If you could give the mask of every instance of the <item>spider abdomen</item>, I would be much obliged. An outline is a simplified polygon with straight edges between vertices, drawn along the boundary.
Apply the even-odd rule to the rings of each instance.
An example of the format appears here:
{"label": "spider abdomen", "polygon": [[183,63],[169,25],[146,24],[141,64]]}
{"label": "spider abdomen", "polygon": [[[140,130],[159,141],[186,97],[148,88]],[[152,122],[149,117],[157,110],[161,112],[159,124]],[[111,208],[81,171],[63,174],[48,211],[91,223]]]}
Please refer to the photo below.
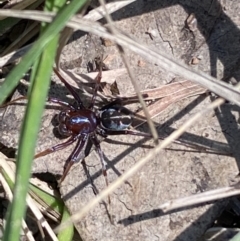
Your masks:
{"label": "spider abdomen", "polygon": [[79,134],[87,134],[91,133],[95,131],[97,127],[97,118],[94,112],[90,110],[84,109],[82,110],[78,110],[74,111],[70,110],[61,112],[60,113],[58,117],[59,122],[59,126],[58,128],[60,133],[64,135]]}
{"label": "spider abdomen", "polygon": [[120,130],[124,130],[128,128],[132,123],[132,118],[131,114],[129,110],[121,106],[112,106],[109,108],[103,109],[101,112],[101,123],[102,127],[106,129],[119,131]]}

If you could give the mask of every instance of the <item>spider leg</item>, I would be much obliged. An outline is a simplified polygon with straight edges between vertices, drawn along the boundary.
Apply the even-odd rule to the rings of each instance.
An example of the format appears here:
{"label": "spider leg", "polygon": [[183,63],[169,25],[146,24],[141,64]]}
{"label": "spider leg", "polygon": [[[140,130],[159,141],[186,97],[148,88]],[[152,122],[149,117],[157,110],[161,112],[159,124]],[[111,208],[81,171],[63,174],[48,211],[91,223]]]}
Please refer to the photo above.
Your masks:
{"label": "spider leg", "polygon": [[[91,140],[95,146],[100,158],[102,166],[102,172],[105,179],[106,185],[107,187],[109,183],[108,184],[107,171],[106,165],[107,165],[105,161],[104,162],[104,158],[103,153],[101,149],[99,140],[97,138],[96,134],[94,134],[90,137],[91,139]],[[108,201],[110,205],[110,198],[108,195]]]}
{"label": "spider leg", "polygon": [[[75,108],[70,104],[66,102],[62,101],[61,100],[56,98],[48,97],[47,100],[49,102],[55,103],[60,105],[64,107],[71,108],[69,109],[75,110]],[[0,106],[0,108],[2,108],[12,104],[20,100],[27,100],[27,96],[22,96],[20,97],[15,99],[7,103]]]}
{"label": "spider leg", "polygon": [[[119,106],[118,105],[122,106],[122,100],[118,98],[113,101],[103,106],[100,110],[104,110],[109,108],[113,106],[117,106],[115,105]],[[131,113],[130,109],[129,112],[130,113]]]}
{"label": "spider leg", "polygon": [[79,156],[87,140],[88,136],[89,135],[80,135],[77,143],[73,151],[66,162],[64,169],[63,175],[62,176],[59,182],[59,184],[63,182],[65,178],[73,164],[79,161]]}
{"label": "spider leg", "polygon": [[53,68],[53,69],[55,73],[62,82],[73,96],[75,100],[76,100],[79,105],[80,109],[85,109],[85,108],[81,99],[79,95],[73,87],[61,76],[56,68]]}
{"label": "spider leg", "polygon": [[2,108],[7,107],[7,106],[12,104],[20,100],[24,100],[28,98],[26,96],[22,96],[22,97],[17,98],[11,101],[6,103],[6,104],[1,105],[0,108]]}
{"label": "spider leg", "polygon": [[71,108],[69,109],[75,110],[75,109],[72,105],[67,102],[65,102],[59,99],[51,97],[48,97],[47,100],[49,102],[55,103],[60,105],[64,107]]}
{"label": "spider leg", "polygon": [[98,74],[95,79],[96,82],[94,92],[92,97],[91,102],[88,108],[88,109],[92,109],[94,106],[95,101],[97,94],[98,89],[99,91],[100,84],[102,77],[102,67],[100,63],[99,71]]}
{"label": "spider leg", "polygon": [[43,151],[39,153],[34,156],[35,159],[49,154],[65,148],[66,147],[70,145],[74,142],[75,142],[78,137],[79,136],[71,136],[67,141],[54,146],[46,149]]}

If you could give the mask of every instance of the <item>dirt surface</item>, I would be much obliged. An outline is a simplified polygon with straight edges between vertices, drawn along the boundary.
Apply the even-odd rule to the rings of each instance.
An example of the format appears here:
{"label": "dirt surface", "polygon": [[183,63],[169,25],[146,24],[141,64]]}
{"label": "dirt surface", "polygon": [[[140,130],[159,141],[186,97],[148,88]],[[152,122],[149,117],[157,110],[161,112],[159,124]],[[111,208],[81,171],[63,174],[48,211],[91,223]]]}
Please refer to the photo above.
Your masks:
{"label": "dirt surface", "polygon": [[[189,129],[182,138],[220,150],[231,150],[232,157],[195,151],[174,144],[162,152],[111,195],[111,206],[107,207],[107,200],[95,208],[82,220],[75,226],[84,240],[135,240],[188,241],[197,240],[212,223],[226,205],[226,201],[222,201],[197,207],[191,207],[169,213],[163,213],[158,207],[166,201],[229,185],[238,173],[239,157],[238,143],[239,131],[239,107],[227,102],[214,112],[210,113]],[[238,1],[174,1],[144,1],[140,0],[113,14],[117,27],[139,41],[158,51],[167,53],[188,64],[193,63],[192,68],[201,70],[213,76],[228,82],[235,83],[240,79],[239,62],[240,19],[238,14],[240,6]],[[109,182],[113,182],[119,176],[131,167],[153,147],[153,141],[138,136],[109,136],[101,145],[108,167],[108,176]],[[63,51],[62,60],[62,66],[78,73],[86,71],[86,64],[91,57],[91,50],[96,48],[104,53],[105,58],[104,63],[111,69],[123,68],[123,64],[115,46],[100,46],[100,40],[77,32]],[[203,95],[186,99],[172,105],[154,120],[160,135],[168,135],[194,114],[200,111],[211,102],[212,96]],[[71,213],[75,213],[83,208],[95,196],[90,181],[79,162],[71,170],[61,187],[61,193]],[[171,82],[177,77],[149,63],[131,52],[126,52],[141,90],[152,88]],[[7,108],[0,126],[1,137],[0,142],[9,147],[17,147],[18,132],[23,115],[24,105],[16,105]],[[56,123],[54,116],[60,110],[48,104],[43,119],[43,124],[39,134],[39,140],[36,152],[63,141],[53,128]],[[55,174],[61,174],[66,160],[74,146],[34,161],[33,172],[49,172]],[[85,160],[87,164],[90,177],[99,192],[106,187],[101,171],[101,166],[98,155],[93,151]],[[129,77],[125,74],[116,78],[119,91],[125,95],[134,93]],[[49,94],[68,101],[72,100],[65,88],[58,82],[53,82]],[[139,130],[149,132],[148,127],[143,125]],[[112,216],[114,225],[109,222],[109,212]],[[138,104],[130,107],[134,110],[140,108]],[[89,98],[84,98],[85,104]],[[82,60],[78,61],[81,55]]]}

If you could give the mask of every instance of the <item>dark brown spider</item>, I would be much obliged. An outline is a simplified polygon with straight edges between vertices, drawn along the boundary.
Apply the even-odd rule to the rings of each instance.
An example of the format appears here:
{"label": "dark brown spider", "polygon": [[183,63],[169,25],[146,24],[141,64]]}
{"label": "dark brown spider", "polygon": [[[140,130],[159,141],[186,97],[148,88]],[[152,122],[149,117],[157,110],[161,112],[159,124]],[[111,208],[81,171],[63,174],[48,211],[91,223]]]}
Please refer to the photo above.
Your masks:
{"label": "dark brown spider", "polygon": [[[102,166],[102,170],[107,186],[108,184],[106,166],[104,159],[103,153],[101,149],[97,134],[105,137],[108,135],[115,135],[128,134],[149,137],[152,135],[127,129],[132,125],[132,115],[130,111],[120,105],[115,101],[96,111],[93,110],[102,75],[102,69],[99,67],[99,72],[96,78],[96,83],[93,95],[90,103],[88,107],[85,107],[79,95],[76,91],[59,73],[56,69],[54,70],[59,78],[75,99],[75,105],[63,101],[59,99],[48,97],[47,101],[57,104],[65,108],[58,114],[58,130],[61,135],[70,137],[64,142],[49,148],[35,155],[34,158],[38,158],[62,149],[76,142],[76,145],[73,151],[67,159],[63,174],[60,180],[60,184],[64,180],[70,169],[73,164],[79,161],[81,152],[88,138],[96,148],[100,158]],[[26,97],[21,97],[8,103],[7,105],[22,99],[26,99]]]}

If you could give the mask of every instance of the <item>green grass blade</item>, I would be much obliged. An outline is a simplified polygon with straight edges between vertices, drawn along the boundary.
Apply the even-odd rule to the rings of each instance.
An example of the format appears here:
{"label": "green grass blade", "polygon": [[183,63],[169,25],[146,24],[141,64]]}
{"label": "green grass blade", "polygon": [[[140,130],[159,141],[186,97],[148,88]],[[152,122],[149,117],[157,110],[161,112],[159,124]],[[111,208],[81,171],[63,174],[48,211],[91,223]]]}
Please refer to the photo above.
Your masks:
{"label": "green grass blade", "polygon": [[[33,184],[30,184],[30,190],[29,192],[30,196],[42,205],[47,208],[50,213],[51,213],[57,218],[61,215],[63,214],[64,205],[63,201],[60,197],[51,195],[44,190]],[[3,168],[1,168],[1,173],[8,184],[11,190],[13,191],[14,186],[14,182],[13,181],[9,176],[5,169]],[[38,200],[40,199],[41,201]],[[50,207],[51,209],[48,208]]]}
{"label": "green grass blade", "polygon": [[[21,19],[12,18],[8,17],[9,18],[6,18],[2,20],[0,20],[0,35],[4,34],[7,31],[19,22]],[[43,0],[38,0],[34,2],[34,3],[24,9],[30,9],[28,10],[35,9],[36,9],[41,3],[42,5]]]}
{"label": "green grass blade", "polygon": [[[36,197],[36,196],[40,199],[41,199],[44,204],[49,207],[55,212],[59,214],[62,214],[64,206],[63,200],[60,197],[51,195],[38,187],[32,184],[30,184],[30,190],[31,190],[30,194],[32,197],[32,193],[34,194],[33,198]],[[38,201],[36,198],[36,201]]]}
{"label": "green grass blade", "polygon": [[46,45],[46,49],[48,52],[44,51],[36,67],[35,75],[35,79],[31,87],[31,90],[29,94],[29,99],[21,132],[17,162],[16,184],[14,190],[14,196],[10,210],[4,235],[4,240],[19,240],[20,236],[21,221],[24,216],[25,211],[26,207],[26,196],[28,188],[28,182],[30,177],[31,169],[31,164],[34,154],[35,144],[37,137],[38,131],[41,121],[41,116],[43,111],[48,90],[49,83],[52,70],[52,65],[54,61],[57,43],[58,42],[56,37]]}
{"label": "green grass blade", "polygon": [[48,42],[62,30],[66,23],[70,18],[74,14],[88,2],[88,0],[73,0],[66,6],[61,9],[51,24],[48,25],[45,30],[29,51],[25,55],[22,60],[9,74],[6,79],[1,86],[0,91],[0,105],[5,100],[17,85],[19,80],[28,70],[37,58],[38,58]]}
{"label": "green grass blade", "polygon": [[[50,25],[44,27],[44,30],[39,38],[35,43],[32,48],[24,57],[22,61],[9,75],[1,87],[4,96],[2,96],[0,91],[0,102],[7,96],[11,88],[15,86],[19,78],[30,66],[35,61],[31,79],[31,83],[28,95],[28,103],[25,114],[21,131],[17,160],[16,179],[16,183],[14,187],[14,198],[8,212],[8,217],[3,239],[5,241],[18,241],[20,236],[21,221],[24,216],[26,208],[26,197],[28,189],[31,169],[31,165],[34,154],[35,145],[43,111],[50,81],[50,79],[58,42],[58,32],[63,27],[65,22],[78,10],[80,6],[84,6],[85,1],[73,0],[68,6],[63,8],[61,12]],[[65,9],[69,9],[67,13]],[[9,82],[9,86],[5,84]],[[56,28],[51,27],[56,25]]]}
{"label": "green grass blade", "polygon": [[239,233],[234,236],[234,237],[229,240],[230,241],[240,241],[240,231]]}
{"label": "green grass blade", "polygon": [[[74,233],[74,226],[75,225],[71,224],[69,226],[58,233],[58,237],[59,241],[72,241],[72,240]],[[66,219],[67,221],[70,217],[70,215],[65,205],[64,207],[62,217],[62,224]]]}

